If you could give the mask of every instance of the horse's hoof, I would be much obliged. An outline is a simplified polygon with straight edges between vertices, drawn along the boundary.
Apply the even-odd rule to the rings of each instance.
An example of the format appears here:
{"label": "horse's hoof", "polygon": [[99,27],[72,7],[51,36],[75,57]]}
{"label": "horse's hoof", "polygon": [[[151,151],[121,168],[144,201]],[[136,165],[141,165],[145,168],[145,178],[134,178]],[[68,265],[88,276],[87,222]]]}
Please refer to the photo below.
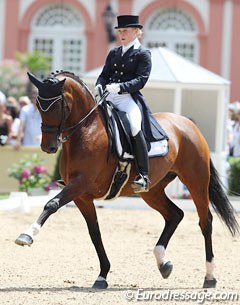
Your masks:
{"label": "horse's hoof", "polygon": [[214,278],[210,280],[209,280],[205,278],[204,280],[203,287],[204,288],[215,288],[217,283],[217,280]]}
{"label": "horse's hoof", "polygon": [[173,269],[173,266],[171,262],[169,261],[164,264],[161,264],[159,268],[161,274],[164,279],[168,278],[171,273]]}
{"label": "horse's hoof", "polygon": [[92,288],[97,289],[106,289],[108,286],[108,284],[106,280],[96,280],[92,287]]}
{"label": "horse's hoof", "polygon": [[31,236],[27,234],[23,233],[21,234],[20,234],[18,238],[15,241],[16,244],[22,246],[26,246],[24,245],[30,246],[31,246],[31,245],[33,242],[33,240]]}

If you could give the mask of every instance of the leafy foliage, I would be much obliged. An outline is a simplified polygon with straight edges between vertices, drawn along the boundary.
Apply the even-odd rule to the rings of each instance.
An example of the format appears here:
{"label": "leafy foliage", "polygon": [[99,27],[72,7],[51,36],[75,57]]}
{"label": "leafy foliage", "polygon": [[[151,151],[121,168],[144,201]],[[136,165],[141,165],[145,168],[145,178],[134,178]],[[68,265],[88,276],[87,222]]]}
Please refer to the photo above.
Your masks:
{"label": "leafy foliage", "polygon": [[35,51],[31,52],[23,53],[17,52],[16,54],[16,58],[21,64],[24,67],[31,72],[37,75],[48,73],[50,68],[50,58],[46,57],[46,55],[42,52],[38,51]]}
{"label": "leafy foliage", "polygon": [[20,159],[18,163],[13,164],[9,170],[9,176],[14,178],[18,180],[19,184],[19,190],[22,191],[28,191],[29,188],[38,187],[43,188],[47,188],[51,180],[51,176],[52,175],[48,174],[46,166],[44,166],[44,160],[40,158],[37,154],[34,154],[30,156],[27,155],[21,159]]}
{"label": "leafy foliage", "polygon": [[7,96],[13,96],[17,98],[18,98],[23,95],[26,95],[26,88],[28,81],[26,71],[21,65],[20,63],[15,60],[4,60],[0,61],[0,91],[1,91]]}
{"label": "leafy foliage", "polygon": [[52,178],[53,181],[56,181],[61,179],[60,171],[59,170],[60,166],[60,162],[62,151],[63,150],[59,150],[59,153],[58,153],[55,166]]}
{"label": "leafy foliage", "polygon": [[228,182],[229,186],[229,195],[233,195],[240,196],[240,157],[233,157],[229,158],[230,169],[230,173]]}

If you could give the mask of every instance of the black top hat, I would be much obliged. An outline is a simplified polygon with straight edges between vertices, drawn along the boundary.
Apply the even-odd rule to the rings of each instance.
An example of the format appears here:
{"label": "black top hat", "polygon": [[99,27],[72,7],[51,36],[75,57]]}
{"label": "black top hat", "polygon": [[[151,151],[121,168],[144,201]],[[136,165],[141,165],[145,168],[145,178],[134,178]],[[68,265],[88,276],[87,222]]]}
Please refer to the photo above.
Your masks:
{"label": "black top hat", "polygon": [[121,28],[132,27],[136,27],[141,29],[143,27],[140,23],[139,25],[139,18],[138,16],[130,15],[122,15],[117,17],[118,22],[118,26],[115,27],[115,29]]}

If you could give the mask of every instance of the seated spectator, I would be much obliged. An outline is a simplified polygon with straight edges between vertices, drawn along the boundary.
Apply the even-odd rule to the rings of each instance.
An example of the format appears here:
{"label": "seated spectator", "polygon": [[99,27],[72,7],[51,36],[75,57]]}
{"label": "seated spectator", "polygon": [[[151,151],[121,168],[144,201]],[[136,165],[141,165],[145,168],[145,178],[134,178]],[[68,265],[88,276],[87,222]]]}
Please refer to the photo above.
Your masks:
{"label": "seated spectator", "polygon": [[7,109],[6,113],[10,115],[11,116],[13,121],[12,124],[10,132],[8,138],[7,144],[9,144],[13,146],[15,146],[17,142],[17,138],[20,124],[19,113],[19,109],[17,105],[18,104],[12,104],[7,103]]}
{"label": "seated spectator", "polygon": [[8,138],[11,128],[12,123],[12,119],[10,115],[6,114],[6,98],[4,94],[0,91],[0,145],[5,145],[7,142]]}
{"label": "seated spectator", "polygon": [[19,117],[20,119],[20,124],[18,133],[17,140],[15,147],[17,150],[21,145],[28,146],[40,146],[41,140],[41,117],[39,112],[36,106],[36,95],[35,91],[32,95],[31,99],[31,103],[21,108]]}
{"label": "seated spectator", "polygon": [[28,96],[21,96],[18,101],[20,108],[22,108],[27,105],[31,104],[31,101]]}

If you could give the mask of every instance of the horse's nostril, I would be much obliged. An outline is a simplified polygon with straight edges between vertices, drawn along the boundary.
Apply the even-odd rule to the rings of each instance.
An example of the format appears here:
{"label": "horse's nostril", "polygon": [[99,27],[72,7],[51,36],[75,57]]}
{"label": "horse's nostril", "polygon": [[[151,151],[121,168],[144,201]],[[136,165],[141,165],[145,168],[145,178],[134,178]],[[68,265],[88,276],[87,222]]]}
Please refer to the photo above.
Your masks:
{"label": "horse's nostril", "polygon": [[50,153],[55,153],[57,150],[57,148],[55,147],[51,147],[50,149]]}
{"label": "horse's nostril", "polygon": [[51,154],[51,153],[55,153],[57,151],[57,147],[53,146],[48,147],[50,146],[41,146],[41,149],[45,152]]}

